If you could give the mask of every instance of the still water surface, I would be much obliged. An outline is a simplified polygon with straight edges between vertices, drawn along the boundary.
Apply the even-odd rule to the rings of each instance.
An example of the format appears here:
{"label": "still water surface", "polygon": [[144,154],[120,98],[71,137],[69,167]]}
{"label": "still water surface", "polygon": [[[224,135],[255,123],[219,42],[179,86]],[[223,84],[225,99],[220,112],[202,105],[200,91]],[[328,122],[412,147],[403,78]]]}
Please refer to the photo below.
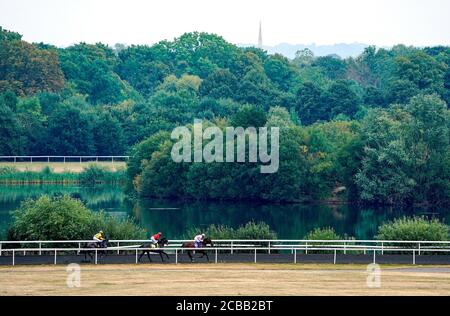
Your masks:
{"label": "still water surface", "polygon": [[128,201],[120,187],[99,187],[91,188],[71,186],[61,186],[47,185],[43,186],[0,186],[0,231],[2,238],[11,219],[11,211],[17,209],[22,201],[28,198],[35,198],[45,194],[52,195],[67,194],[80,199],[92,210],[104,210],[118,217],[132,216],[145,228],[151,232],[162,231],[169,239],[182,238],[185,233],[193,227],[202,228],[212,224],[228,225],[236,228],[252,220],[266,222],[271,228],[277,232],[279,238],[288,239],[301,239],[310,231],[318,227],[333,227],[341,236],[352,236],[358,239],[371,239],[376,235],[377,227],[383,222],[407,215],[425,215],[429,217],[436,217],[450,225],[450,208],[425,209],[421,208],[405,209],[388,207],[376,208],[345,205],[340,206],[318,205],[266,205],[250,203],[187,202],[160,200],[142,200],[135,202]]}

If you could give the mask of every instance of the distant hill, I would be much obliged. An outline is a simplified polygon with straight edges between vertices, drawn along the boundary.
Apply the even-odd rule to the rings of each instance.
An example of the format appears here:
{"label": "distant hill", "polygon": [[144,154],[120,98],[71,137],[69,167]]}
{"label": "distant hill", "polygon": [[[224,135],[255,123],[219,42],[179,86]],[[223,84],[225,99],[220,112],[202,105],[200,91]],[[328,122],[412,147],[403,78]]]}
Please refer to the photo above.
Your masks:
{"label": "distant hill", "polygon": [[[271,54],[278,53],[283,55],[291,59],[295,58],[295,53],[299,50],[303,49],[308,48],[317,56],[325,56],[334,54],[338,55],[343,58],[351,57],[355,57],[362,53],[366,47],[370,45],[359,43],[345,44],[323,45],[309,44],[311,45],[282,43],[275,46],[264,46],[262,47]],[[242,47],[255,46],[250,44],[243,44],[241,45],[237,45]]]}

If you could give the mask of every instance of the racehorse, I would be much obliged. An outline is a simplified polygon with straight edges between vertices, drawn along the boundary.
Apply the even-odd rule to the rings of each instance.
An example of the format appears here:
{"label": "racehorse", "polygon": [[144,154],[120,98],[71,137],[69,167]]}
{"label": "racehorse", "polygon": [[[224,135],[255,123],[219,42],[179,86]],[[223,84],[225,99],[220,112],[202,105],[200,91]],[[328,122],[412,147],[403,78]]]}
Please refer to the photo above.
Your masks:
{"label": "racehorse", "polygon": [[[91,249],[102,248],[104,249],[108,247],[108,245],[109,239],[106,239],[101,242],[93,241],[86,243],[83,248],[87,249]],[[84,260],[87,261],[87,256],[88,254],[92,261],[93,260],[93,256],[92,254],[96,251],[94,250],[84,250],[80,251],[80,254],[84,253]],[[107,252],[105,251],[101,251],[100,256],[100,257],[107,256]]]}
{"label": "racehorse", "polygon": [[[193,252],[194,253],[195,252],[201,254],[203,255],[199,258],[203,258],[205,255],[209,263],[209,257],[206,250],[201,250],[201,249],[207,247],[212,247],[213,245],[213,243],[211,239],[207,238],[205,238],[202,243],[202,247],[200,248],[196,248],[200,250],[198,250],[192,251],[194,250],[187,250],[187,253],[192,262],[194,262]],[[195,248],[195,243],[193,242],[187,242],[182,244],[182,248]]]}
{"label": "racehorse", "polygon": [[[147,254],[147,256],[150,262],[152,262],[150,255],[150,253],[158,253],[160,256],[163,263],[164,261],[163,253],[167,258],[169,261],[169,257],[167,253],[162,249],[158,249],[158,248],[162,248],[168,245],[169,243],[167,239],[163,238],[157,241],[157,248],[154,248],[154,250],[143,250],[143,251],[139,257],[138,259],[139,263],[144,254]],[[148,243],[141,246],[140,248],[152,248],[153,244]]]}

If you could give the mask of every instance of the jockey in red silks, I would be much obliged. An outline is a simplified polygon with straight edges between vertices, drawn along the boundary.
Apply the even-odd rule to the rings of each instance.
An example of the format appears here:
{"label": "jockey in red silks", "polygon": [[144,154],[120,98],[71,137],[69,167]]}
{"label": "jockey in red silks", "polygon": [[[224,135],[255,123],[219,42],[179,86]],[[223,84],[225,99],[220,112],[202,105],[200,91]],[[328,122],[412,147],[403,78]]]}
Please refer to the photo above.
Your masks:
{"label": "jockey in red silks", "polygon": [[160,233],[159,231],[158,233],[153,235],[151,238],[152,245],[155,249],[157,247],[158,243],[158,242],[160,239],[162,235],[161,231]]}

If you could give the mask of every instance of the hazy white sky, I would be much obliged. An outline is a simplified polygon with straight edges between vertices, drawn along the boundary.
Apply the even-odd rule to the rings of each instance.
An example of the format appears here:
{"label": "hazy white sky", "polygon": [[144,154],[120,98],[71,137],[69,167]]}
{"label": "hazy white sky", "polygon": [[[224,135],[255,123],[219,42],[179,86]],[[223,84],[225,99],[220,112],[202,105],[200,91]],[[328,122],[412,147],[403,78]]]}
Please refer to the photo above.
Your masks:
{"label": "hazy white sky", "polygon": [[33,42],[44,42],[63,46],[82,41],[91,43],[100,41],[109,44],[119,43],[132,44],[151,44],[164,39],[172,39],[185,32],[202,31],[216,33],[233,43],[256,43],[258,36],[258,23],[262,19],[264,44],[271,45],[286,42],[293,44],[326,44],[359,42],[384,46],[389,46],[400,43],[419,46],[442,44],[450,45],[450,0],[126,0],[0,0],[0,26],[23,34],[25,40]]}

